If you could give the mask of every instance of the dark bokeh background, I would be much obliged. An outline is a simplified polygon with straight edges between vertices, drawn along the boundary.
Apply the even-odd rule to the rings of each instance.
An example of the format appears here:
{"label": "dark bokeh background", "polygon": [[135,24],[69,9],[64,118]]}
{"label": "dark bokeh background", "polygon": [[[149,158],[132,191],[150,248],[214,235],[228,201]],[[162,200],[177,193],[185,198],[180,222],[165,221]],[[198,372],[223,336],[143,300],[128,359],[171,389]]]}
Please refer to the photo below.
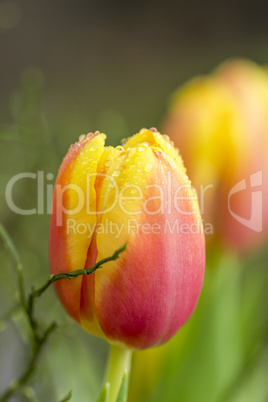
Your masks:
{"label": "dark bokeh background", "polygon": [[43,72],[45,81],[45,102],[48,118],[58,119],[60,114],[77,115],[76,133],[98,129],[107,129],[103,121],[103,112],[113,111],[123,115],[130,135],[143,126],[158,125],[166,108],[166,101],[173,90],[184,81],[194,75],[209,71],[220,62],[227,58],[241,56],[252,58],[258,62],[267,62],[268,47],[267,3],[263,1],[203,1],[191,0],[186,2],[158,1],[137,1],[133,2],[115,1],[43,1],[26,0],[22,1],[1,1],[0,9],[2,25],[8,25],[5,19],[9,21],[9,29],[0,28],[0,43],[1,55],[0,72],[1,82],[0,105],[1,121],[6,121],[9,97],[19,85],[21,70],[33,65]]}
{"label": "dark bokeh background", "polygon": [[[178,86],[195,75],[206,73],[228,58],[247,57],[259,63],[268,63],[268,46],[267,1],[203,1],[191,0],[183,2],[137,1],[133,2],[81,1],[0,0],[0,219],[10,234],[22,259],[27,290],[31,285],[40,286],[48,276],[48,250],[49,214],[22,216],[16,214],[7,207],[4,194],[7,183],[16,173],[42,171],[53,174],[53,181],[45,180],[45,185],[53,183],[62,159],[71,143],[75,142],[80,134],[97,130],[106,132],[110,144],[118,144],[121,138],[134,134],[143,127],[159,126],[167,110],[169,97]],[[75,401],[94,401],[100,386],[107,349],[106,343],[87,334],[69,319],[56,299],[51,288],[38,303],[36,312],[39,320],[48,323],[55,318],[59,323],[59,329],[48,344],[40,365],[31,385],[41,401],[57,401],[72,387]],[[0,391],[21,371],[29,355],[27,326],[19,312],[7,323],[0,322]],[[13,263],[7,251],[0,247],[0,317],[13,306],[17,289]],[[249,278],[251,297],[246,305],[257,322],[261,321],[262,312],[256,316],[255,311],[262,311],[259,306],[264,307],[261,276],[266,272],[262,263],[254,278]],[[14,201],[22,208],[36,208],[36,181],[26,180],[17,183],[13,191]],[[258,348],[261,336],[253,342],[249,336],[248,344]],[[267,348],[265,358],[262,374],[267,366]],[[211,344],[209,338],[205,358]],[[234,337],[238,335],[235,327],[233,327]],[[226,309],[226,323],[230,319]]]}

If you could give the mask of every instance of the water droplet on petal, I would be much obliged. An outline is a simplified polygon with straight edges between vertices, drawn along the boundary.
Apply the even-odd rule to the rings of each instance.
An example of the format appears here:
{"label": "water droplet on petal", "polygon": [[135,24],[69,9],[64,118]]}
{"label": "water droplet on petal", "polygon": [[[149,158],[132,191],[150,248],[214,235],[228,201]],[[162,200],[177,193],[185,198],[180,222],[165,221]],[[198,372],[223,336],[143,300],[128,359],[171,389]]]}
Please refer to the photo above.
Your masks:
{"label": "water droplet on petal", "polygon": [[165,134],[161,136],[165,139],[165,140],[169,142],[170,140],[169,136]]}
{"label": "water droplet on petal", "polygon": [[121,145],[118,145],[118,147],[117,145],[115,149],[121,151],[125,150],[124,149]]}
{"label": "water droplet on petal", "polygon": [[92,145],[89,149],[89,151],[96,151],[98,148],[98,146],[96,145]]}
{"label": "water droplet on petal", "polygon": [[170,159],[169,162],[170,166],[174,169],[176,168],[176,164],[173,159]]}
{"label": "water droplet on petal", "polygon": [[148,131],[146,128],[142,128],[139,133],[142,133]]}
{"label": "water droplet on petal", "polygon": [[145,167],[144,170],[147,174],[148,173],[152,170],[153,167],[152,163],[148,163]]}
{"label": "water droplet on petal", "polygon": [[79,141],[83,141],[85,138],[86,136],[87,135],[83,134],[79,136]]}
{"label": "water droplet on petal", "polygon": [[120,170],[116,170],[113,172],[113,176],[116,177],[120,176],[120,172],[121,174]]}
{"label": "water droplet on petal", "polygon": [[155,127],[151,127],[150,130],[150,131],[154,132],[158,132],[158,131]]}

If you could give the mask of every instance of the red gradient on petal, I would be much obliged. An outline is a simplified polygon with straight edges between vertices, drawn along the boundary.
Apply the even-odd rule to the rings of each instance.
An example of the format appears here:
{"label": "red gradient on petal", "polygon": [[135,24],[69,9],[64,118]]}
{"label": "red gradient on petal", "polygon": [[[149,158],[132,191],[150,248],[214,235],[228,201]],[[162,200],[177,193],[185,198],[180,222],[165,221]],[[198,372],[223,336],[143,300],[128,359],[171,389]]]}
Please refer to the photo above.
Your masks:
{"label": "red gradient on petal", "polygon": [[[133,348],[142,349],[161,344],[169,340],[190,317],[197,303],[203,282],[205,259],[204,237],[202,233],[196,234],[173,233],[164,229],[168,225],[173,226],[178,221],[179,225],[185,224],[189,226],[196,223],[196,217],[180,214],[174,210],[174,205],[170,214],[142,215],[138,222],[140,224],[159,224],[162,229],[160,233],[154,234],[139,233],[130,235],[126,252],[109,269],[113,273],[103,287],[96,305],[96,314],[101,327],[107,338],[124,343]],[[173,186],[172,184],[172,195],[180,183],[172,170]],[[161,175],[159,163],[159,178],[165,179],[167,171],[172,171],[164,160],[165,173]],[[154,195],[148,193],[148,197]]]}

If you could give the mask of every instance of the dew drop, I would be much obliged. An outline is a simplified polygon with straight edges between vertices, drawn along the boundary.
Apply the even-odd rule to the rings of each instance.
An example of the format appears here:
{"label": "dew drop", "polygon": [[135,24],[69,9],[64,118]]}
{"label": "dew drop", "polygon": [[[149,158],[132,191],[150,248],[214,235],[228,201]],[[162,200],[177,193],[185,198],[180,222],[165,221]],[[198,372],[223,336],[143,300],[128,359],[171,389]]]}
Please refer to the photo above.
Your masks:
{"label": "dew drop", "polygon": [[169,162],[170,166],[174,169],[176,168],[176,162],[175,164],[174,160],[170,159]]}
{"label": "dew drop", "polygon": [[165,139],[165,140],[169,142],[170,140],[169,136],[165,134],[161,136]]}
{"label": "dew drop", "polygon": [[151,127],[150,130],[150,131],[154,132],[158,132],[158,131],[155,127]]}
{"label": "dew drop", "polygon": [[147,131],[149,131],[145,128],[142,128],[139,133],[143,133]]}
{"label": "dew drop", "polygon": [[152,170],[153,167],[152,163],[148,163],[145,167],[144,170],[147,174],[148,173]]}
{"label": "dew drop", "polygon": [[122,151],[125,149],[120,145],[118,145],[115,149]]}
{"label": "dew drop", "polygon": [[98,146],[96,145],[92,145],[89,149],[89,151],[96,151],[98,148]]}
{"label": "dew drop", "polygon": [[86,136],[87,135],[83,134],[79,136],[79,141],[83,141],[86,137]]}
{"label": "dew drop", "polygon": [[146,148],[144,146],[140,146],[138,149],[138,151],[142,152],[145,151]]}
{"label": "dew drop", "polygon": [[120,170],[116,170],[113,172],[113,176],[116,177],[120,176],[120,172],[121,174]]}
{"label": "dew drop", "polygon": [[111,162],[112,164],[111,160],[107,160],[105,163],[105,166],[109,167],[110,165],[111,167]]}

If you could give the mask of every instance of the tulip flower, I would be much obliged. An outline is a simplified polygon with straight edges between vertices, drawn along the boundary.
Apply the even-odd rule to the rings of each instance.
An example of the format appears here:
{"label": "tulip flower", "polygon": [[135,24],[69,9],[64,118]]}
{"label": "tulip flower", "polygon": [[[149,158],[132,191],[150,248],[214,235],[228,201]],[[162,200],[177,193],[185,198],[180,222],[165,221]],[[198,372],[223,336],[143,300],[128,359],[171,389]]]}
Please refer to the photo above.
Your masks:
{"label": "tulip flower", "polygon": [[[115,364],[127,365],[128,358],[122,359],[120,355],[122,348],[143,349],[163,344],[169,340],[189,318],[195,309],[203,282],[205,259],[204,239],[197,198],[188,178],[181,157],[167,136],[163,136],[155,129],[144,129],[117,147],[105,146],[105,135],[98,132],[82,136],[78,142],[70,148],[60,167],[54,190],[50,234],[50,257],[51,273],[56,274],[86,269],[108,256],[125,243],[127,248],[118,260],[109,262],[89,276],[83,275],[71,280],[65,279],[55,282],[56,291],[67,312],[86,330],[92,334],[103,337],[120,348],[112,349],[110,369],[110,383],[114,382]],[[119,385],[118,383],[111,399],[115,400]]]}
{"label": "tulip flower", "polygon": [[164,124],[164,129],[182,152],[187,170],[200,197],[200,206],[205,222],[205,233],[209,234],[206,228],[213,227],[210,233],[214,233],[225,244],[239,250],[246,250],[261,243],[267,234],[268,222],[268,211],[266,207],[268,196],[268,164],[267,160],[268,140],[268,74],[264,69],[249,61],[238,60],[224,64],[211,75],[198,77],[190,81],[175,93],[169,113]]}
{"label": "tulip flower", "polygon": [[204,239],[196,195],[192,189],[180,156],[169,140],[154,129],[144,130],[128,139],[124,146],[104,147],[105,135],[95,132],[83,137],[68,152],[61,165],[54,189],[50,234],[50,266],[53,274],[87,268],[97,261],[110,255],[126,242],[127,249],[119,260],[110,262],[90,276],[79,277],[73,280],[63,279],[55,284],[57,294],[68,313],[88,332],[134,349],[142,349],[162,344],[169,340],[187,320],[194,310],[202,287],[204,268]]}

